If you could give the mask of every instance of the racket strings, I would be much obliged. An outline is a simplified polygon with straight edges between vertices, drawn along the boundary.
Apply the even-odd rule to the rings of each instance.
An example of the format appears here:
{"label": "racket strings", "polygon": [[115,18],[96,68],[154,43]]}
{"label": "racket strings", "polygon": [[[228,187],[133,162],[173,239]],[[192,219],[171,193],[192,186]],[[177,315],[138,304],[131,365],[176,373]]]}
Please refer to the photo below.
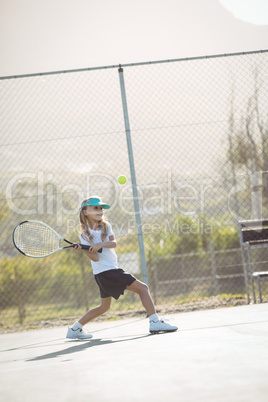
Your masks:
{"label": "racket strings", "polygon": [[44,256],[54,252],[59,248],[59,238],[55,232],[50,228],[45,225],[41,224],[37,222],[26,222],[17,228],[14,236],[15,242],[19,249],[26,254],[30,256]]}

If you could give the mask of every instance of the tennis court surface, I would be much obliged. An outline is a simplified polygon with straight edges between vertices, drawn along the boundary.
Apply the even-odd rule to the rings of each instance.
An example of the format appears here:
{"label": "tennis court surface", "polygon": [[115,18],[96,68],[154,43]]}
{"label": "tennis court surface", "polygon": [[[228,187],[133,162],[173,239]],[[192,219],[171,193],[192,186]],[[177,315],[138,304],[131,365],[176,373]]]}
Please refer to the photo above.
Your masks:
{"label": "tennis court surface", "polygon": [[92,340],[83,341],[65,339],[66,327],[0,335],[1,353],[0,392],[1,400],[9,402],[39,402],[54,400],[67,402],[85,399],[93,402],[104,401],[197,401],[268,402],[268,303],[220,309],[176,314],[168,316],[179,325],[179,331],[167,334],[149,335],[148,330],[148,320],[136,318],[110,322],[94,322],[86,327],[95,335]]}

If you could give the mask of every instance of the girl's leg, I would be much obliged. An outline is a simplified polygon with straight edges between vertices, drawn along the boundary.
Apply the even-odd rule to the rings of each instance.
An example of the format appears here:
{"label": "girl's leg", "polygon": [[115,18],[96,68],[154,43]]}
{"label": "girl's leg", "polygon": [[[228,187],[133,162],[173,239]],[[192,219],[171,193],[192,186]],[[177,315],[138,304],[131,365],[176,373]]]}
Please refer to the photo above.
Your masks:
{"label": "girl's leg", "polygon": [[134,292],[138,294],[139,294],[142,303],[149,317],[154,314],[156,313],[155,307],[153,302],[147,285],[143,283],[138,280],[135,280],[131,285],[126,287],[126,289]]}
{"label": "girl's leg", "polygon": [[107,311],[109,310],[111,303],[111,297],[106,297],[108,298],[101,298],[101,305],[88,311],[78,322],[82,325],[84,325],[95,318],[103,314]]}
{"label": "girl's leg", "polygon": [[135,280],[131,285],[126,288],[139,294],[141,300],[146,310],[149,317],[150,323],[149,329],[150,333],[169,332],[177,331],[178,327],[166,323],[163,319],[159,319],[158,314],[157,314],[147,285],[137,280]]}

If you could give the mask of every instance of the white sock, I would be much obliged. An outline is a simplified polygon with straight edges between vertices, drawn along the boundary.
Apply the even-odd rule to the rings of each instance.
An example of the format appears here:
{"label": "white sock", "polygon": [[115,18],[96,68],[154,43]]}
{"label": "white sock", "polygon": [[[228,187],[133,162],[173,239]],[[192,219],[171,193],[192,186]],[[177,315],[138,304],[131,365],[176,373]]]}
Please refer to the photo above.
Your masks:
{"label": "white sock", "polygon": [[83,325],[81,324],[77,321],[76,321],[72,327],[73,330],[82,329]]}
{"label": "white sock", "polygon": [[159,317],[157,313],[154,314],[149,317],[150,322],[151,321],[158,321],[159,319]]}

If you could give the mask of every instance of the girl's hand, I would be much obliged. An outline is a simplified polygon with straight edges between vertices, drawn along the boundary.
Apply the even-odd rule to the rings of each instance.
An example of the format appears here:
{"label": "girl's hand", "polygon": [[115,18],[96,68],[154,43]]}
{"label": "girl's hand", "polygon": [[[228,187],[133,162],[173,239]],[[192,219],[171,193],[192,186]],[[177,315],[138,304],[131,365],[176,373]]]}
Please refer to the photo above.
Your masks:
{"label": "girl's hand", "polygon": [[81,250],[82,248],[80,244],[78,243],[76,244],[72,247],[76,250]]}
{"label": "girl's hand", "polygon": [[97,253],[98,251],[102,246],[102,245],[101,243],[97,243],[97,244],[92,245],[89,250],[91,253]]}

